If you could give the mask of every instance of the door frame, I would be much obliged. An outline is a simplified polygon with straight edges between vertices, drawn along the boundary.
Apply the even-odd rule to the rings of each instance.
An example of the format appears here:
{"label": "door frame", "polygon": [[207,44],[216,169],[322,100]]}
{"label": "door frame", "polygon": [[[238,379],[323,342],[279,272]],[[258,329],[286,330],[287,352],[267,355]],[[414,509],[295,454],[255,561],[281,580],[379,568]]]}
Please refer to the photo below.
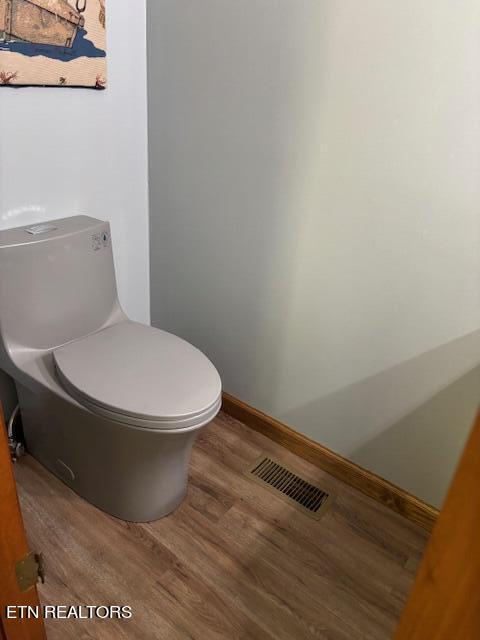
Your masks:
{"label": "door frame", "polygon": [[408,601],[403,613],[394,640],[477,640],[480,636],[480,412],[466,444],[442,509],[435,525]]}
{"label": "door frame", "polygon": [[46,636],[42,617],[40,612],[39,618],[6,618],[6,608],[9,605],[40,607],[36,585],[32,586],[25,591],[20,590],[16,574],[16,565],[30,554],[18,498],[9,449],[3,410],[0,402],[0,636],[1,640],[45,640]]}

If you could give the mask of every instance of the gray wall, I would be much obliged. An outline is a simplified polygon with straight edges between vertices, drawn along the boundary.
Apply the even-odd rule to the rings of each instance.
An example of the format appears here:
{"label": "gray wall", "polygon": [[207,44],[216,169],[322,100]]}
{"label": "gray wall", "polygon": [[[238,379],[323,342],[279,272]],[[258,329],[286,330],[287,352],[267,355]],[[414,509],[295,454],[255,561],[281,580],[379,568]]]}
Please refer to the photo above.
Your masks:
{"label": "gray wall", "polygon": [[[478,401],[474,392],[467,412],[459,410],[473,383],[467,375],[479,362],[479,162],[480,52],[477,45],[480,11],[477,0],[467,0],[457,7],[447,0],[388,2],[381,0],[257,0],[251,3],[234,0],[151,0],[147,3],[151,228],[151,294],[153,323],[183,336],[207,352],[219,368],[226,390],[434,503],[439,504]],[[414,413],[459,380],[448,399],[452,420],[421,419]],[[387,434],[409,433],[410,449],[399,450]],[[412,458],[417,429],[419,450]],[[435,433],[435,448],[428,444]]]}
{"label": "gray wall", "polygon": [[473,422],[478,404],[480,384],[480,367],[476,367],[414,409],[409,413],[395,420],[384,429],[380,430],[351,453],[349,457],[355,462],[367,468],[373,467],[378,474],[409,490],[412,494],[421,496],[432,504],[440,506],[451,480],[453,464],[458,460]]}

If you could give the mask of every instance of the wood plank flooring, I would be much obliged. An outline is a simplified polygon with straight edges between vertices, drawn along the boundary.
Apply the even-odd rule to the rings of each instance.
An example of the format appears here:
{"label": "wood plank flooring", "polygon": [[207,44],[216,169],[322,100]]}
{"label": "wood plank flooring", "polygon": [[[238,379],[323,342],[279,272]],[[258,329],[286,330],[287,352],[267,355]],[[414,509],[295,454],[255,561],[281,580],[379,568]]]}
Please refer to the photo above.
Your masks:
{"label": "wood plank flooring", "polygon": [[[131,605],[134,616],[129,620],[46,620],[48,640],[218,640],[222,639],[295,640],[390,640],[413,580],[428,535],[423,530],[223,413],[202,432],[193,450],[189,489],[186,499],[174,513],[159,521],[146,524],[129,524],[109,516],[85,502],[28,455],[16,465],[17,484],[27,531],[33,549],[44,553],[47,570],[47,582],[39,588],[43,604]],[[243,470],[264,451],[288,463],[294,469],[335,496],[321,520],[317,522],[244,476]]]}

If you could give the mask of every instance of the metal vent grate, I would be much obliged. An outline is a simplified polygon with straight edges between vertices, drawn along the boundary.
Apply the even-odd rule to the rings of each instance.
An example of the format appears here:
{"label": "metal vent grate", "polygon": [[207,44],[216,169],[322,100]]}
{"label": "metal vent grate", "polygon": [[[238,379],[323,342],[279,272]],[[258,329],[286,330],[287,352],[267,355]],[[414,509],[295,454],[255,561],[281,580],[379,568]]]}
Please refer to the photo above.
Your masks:
{"label": "metal vent grate", "polygon": [[300,508],[303,512],[316,519],[320,518],[329,498],[329,494],[301,477],[277,461],[267,456],[263,455],[252,465],[247,469],[246,474],[252,479],[266,488],[274,491],[278,495],[287,498],[289,503]]}

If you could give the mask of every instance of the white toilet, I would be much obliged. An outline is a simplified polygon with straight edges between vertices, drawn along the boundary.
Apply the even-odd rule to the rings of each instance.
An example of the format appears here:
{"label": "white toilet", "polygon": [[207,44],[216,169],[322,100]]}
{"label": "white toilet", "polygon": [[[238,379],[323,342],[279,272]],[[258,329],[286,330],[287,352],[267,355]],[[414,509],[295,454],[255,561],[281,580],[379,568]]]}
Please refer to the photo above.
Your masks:
{"label": "white toilet", "polygon": [[178,506],[186,492],[190,451],[199,430],[215,417],[221,405],[221,381],[215,368],[205,355],[185,341],[167,332],[130,321],[118,305],[109,224],[86,216],[78,216],[0,232],[0,367],[13,377],[17,387],[27,448],[31,454],[85,499],[112,515],[131,521],[151,521],[166,515]]}

